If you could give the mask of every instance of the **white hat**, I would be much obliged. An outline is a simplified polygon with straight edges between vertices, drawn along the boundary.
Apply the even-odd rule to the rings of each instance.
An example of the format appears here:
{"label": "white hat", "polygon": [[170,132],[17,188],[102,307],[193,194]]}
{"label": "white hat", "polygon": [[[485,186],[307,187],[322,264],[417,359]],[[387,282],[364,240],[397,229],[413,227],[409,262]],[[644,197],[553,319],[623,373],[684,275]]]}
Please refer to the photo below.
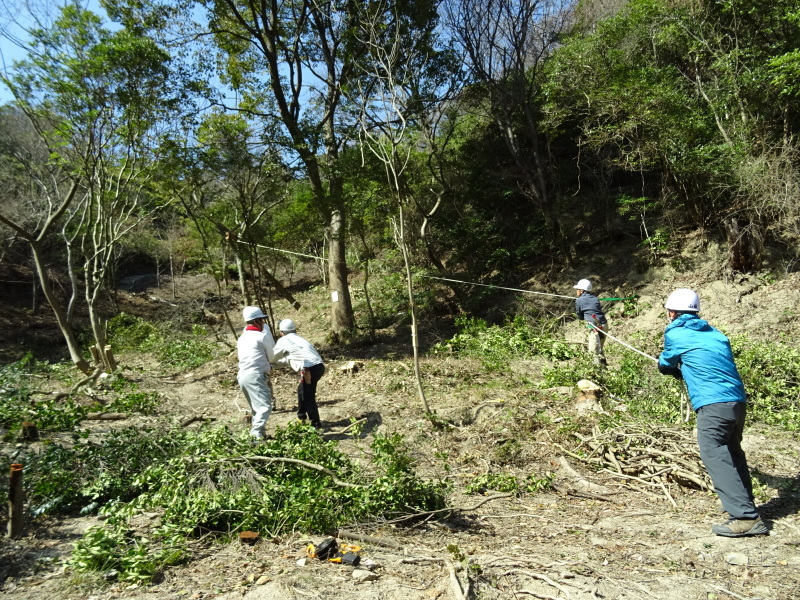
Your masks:
{"label": "white hat", "polygon": [[669,310],[691,312],[699,312],[700,308],[700,300],[698,294],[690,289],[682,288],[674,291],[670,294],[665,303],[664,307]]}
{"label": "white hat", "polygon": [[295,323],[290,319],[285,319],[280,322],[279,326],[279,330],[284,333],[295,332],[296,328]]}
{"label": "white hat", "polygon": [[573,287],[573,289],[581,290],[589,292],[593,291],[592,290],[592,283],[587,279],[580,279]]}
{"label": "white hat", "polygon": [[244,321],[247,322],[254,320],[258,318],[268,318],[259,307],[249,306],[244,308],[242,313]]}

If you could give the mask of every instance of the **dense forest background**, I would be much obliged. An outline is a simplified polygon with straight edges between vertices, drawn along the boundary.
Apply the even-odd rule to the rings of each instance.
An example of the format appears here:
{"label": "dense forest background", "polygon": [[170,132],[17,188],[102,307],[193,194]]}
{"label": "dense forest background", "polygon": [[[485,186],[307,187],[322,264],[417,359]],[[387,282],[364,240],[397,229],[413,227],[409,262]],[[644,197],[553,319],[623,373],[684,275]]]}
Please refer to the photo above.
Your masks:
{"label": "dense forest background", "polygon": [[[796,271],[800,245],[800,10],[795,2],[748,0],[460,0],[292,1],[242,0],[101,0],[97,14],[78,1],[30,9],[6,2],[4,37],[26,51],[26,59],[4,64],[0,80],[13,99],[0,107],[0,261],[29,266],[35,277],[34,311],[46,299],[54,311],[76,365],[90,369],[76,334],[89,332],[101,354],[106,345],[104,303],[126,274],[212,272],[222,293],[233,283],[247,303],[271,306],[274,297],[291,297],[284,287],[304,265],[316,265],[331,295],[331,342],[367,337],[398,315],[440,308],[426,297],[426,276],[511,286],[587,262],[601,250],[636,243],[629,260],[631,273],[667,262],[681,270],[681,244],[690,235],[725,245],[727,272]],[[454,283],[450,310],[481,311],[482,296]],[[358,274],[364,289],[349,289]],[[377,294],[397,302],[369,302]]]}

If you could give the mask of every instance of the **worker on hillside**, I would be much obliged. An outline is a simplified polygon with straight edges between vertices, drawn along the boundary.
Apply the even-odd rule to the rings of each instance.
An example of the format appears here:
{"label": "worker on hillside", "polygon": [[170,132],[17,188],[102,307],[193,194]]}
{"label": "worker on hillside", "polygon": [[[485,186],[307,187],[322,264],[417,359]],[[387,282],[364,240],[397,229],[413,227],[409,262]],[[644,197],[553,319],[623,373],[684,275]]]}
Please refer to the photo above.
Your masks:
{"label": "worker on hillside", "polygon": [[725,538],[767,534],[767,528],[756,509],[746,457],[741,445],[746,412],[746,396],[743,384],[735,365],[731,348],[728,338],[699,317],[700,303],[698,295],[692,289],[677,289],[670,294],[665,304],[670,322],[664,331],[664,349],[658,360],[659,372],[685,380],[697,422],[697,435],[701,458],[729,519],[725,524],[712,526],[712,532]]}
{"label": "worker on hillside", "polygon": [[237,342],[239,366],[237,381],[251,408],[252,420],[250,435],[256,441],[264,439],[266,423],[272,411],[273,403],[272,389],[269,376],[274,355],[275,341],[266,322],[267,317],[259,307],[248,306],[243,309],[243,318],[246,323],[244,330]]}
{"label": "worker on hillside", "polygon": [[300,379],[297,390],[298,406],[297,417],[303,423],[308,419],[311,425],[317,429],[323,429],[316,400],[317,383],[325,373],[325,366],[320,355],[311,343],[296,333],[296,325],[291,319],[284,319],[279,323],[280,337],[274,348],[274,357],[273,362],[276,367],[287,367],[298,373]]}
{"label": "worker on hillside", "polygon": [[607,363],[603,349],[605,336],[597,330],[607,331],[607,321],[598,299],[592,292],[593,287],[591,282],[587,279],[580,279],[573,287],[576,291],[575,311],[579,319],[587,322],[590,329],[588,333],[588,350],[597,365],[605,367]]}

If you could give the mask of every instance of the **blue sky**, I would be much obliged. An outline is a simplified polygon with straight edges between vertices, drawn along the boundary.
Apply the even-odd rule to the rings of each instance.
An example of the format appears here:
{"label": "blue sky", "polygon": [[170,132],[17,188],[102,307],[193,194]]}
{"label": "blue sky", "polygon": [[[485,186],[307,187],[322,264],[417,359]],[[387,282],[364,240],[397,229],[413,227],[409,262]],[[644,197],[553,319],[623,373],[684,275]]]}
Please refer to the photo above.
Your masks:
{"label": "blue sky", "polygon": [[[26,56],[26,52],[18,45],[27,42],[25,31],[35,23],[31,15],[31,10],[37,11],[34,13],[41,18],[46,18],[47,13],[55,14],[57,8],[67,3],[63,0],[4,0],[0,0],[0,67],[5,73],[15,60],[23,60]],[[98,0],[82,0],[82,5],[89,10],[103,16],[106,14],[101,7]],[[0,103],[4,104],[12,99],[10,91],[0,82]]]}

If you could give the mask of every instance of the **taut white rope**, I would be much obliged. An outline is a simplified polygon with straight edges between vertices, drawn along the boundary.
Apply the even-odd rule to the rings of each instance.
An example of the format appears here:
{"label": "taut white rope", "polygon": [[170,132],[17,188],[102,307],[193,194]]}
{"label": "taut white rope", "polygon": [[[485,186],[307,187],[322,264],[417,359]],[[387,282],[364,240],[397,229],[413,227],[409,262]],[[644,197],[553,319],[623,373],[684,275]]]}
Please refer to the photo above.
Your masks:
{"label": "taut white rope", "polygon": [[658,363],[658,359],[643,352],[609,334],[603,330],[597,327],[593,324],[587,321],[585,322],[599,332],[624,346],[653,361]]}
{"label": "taut white rope", "polygon": [[559,298],[564,298],[574,300],[575,296],[568,296],[542,292],[512,288],[486,284],[477,283],[445,278],[423,275],[419,275],[419,277],[452,282],[460,283],[468,285],[487,287],[512,291],[530,294],[542,295]]}

